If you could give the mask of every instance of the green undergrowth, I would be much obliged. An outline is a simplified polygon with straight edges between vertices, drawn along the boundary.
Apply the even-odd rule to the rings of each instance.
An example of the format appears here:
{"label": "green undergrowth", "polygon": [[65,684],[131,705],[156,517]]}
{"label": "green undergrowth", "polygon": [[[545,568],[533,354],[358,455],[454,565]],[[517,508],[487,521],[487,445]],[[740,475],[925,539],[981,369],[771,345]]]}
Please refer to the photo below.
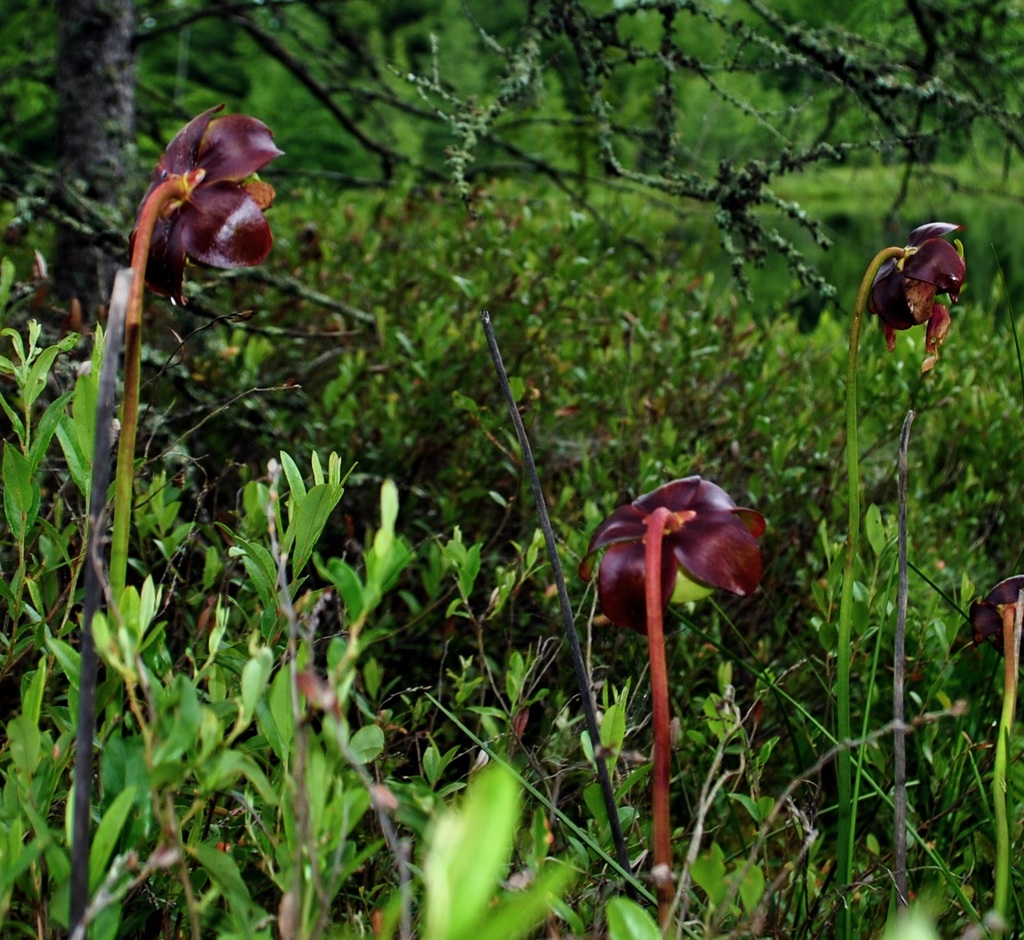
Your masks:
{"label": "green undergrowth", "polygon": [[[906,410],[915,409],[909,465],[908,757],[911,885],[945,937],[981,924],[991,901],[994,848],[989,786],[1002,664],[991,649],[974,649],[964,617],[969,600],[1021,566],[1022,387],[1011,305],[998,280],[975,280],[970,251],[986,251],[985,233],[968,232],[968,281],[937,369],[922,378],[923,335],[902,333],[891,356],[874,321],[862,337],[860,389],[866,546],[857,573],[853,666],[859,812],[853,888],[840,894],[835,883],[834,658],[845,524],[843,401],[848,319],[857,282],[841,283],[838,302],[812,305],[793,284],[747,297],[711,265],[693,226],[658,208],[606,199],[600,219],[547,197],[500,186],[479,193],[472,213],[431,190],[393,196],[282,192],[271,216],[277,244],[266,268],[231,277],[190,270],[188,307],[149,299],[130,587],[97,633],[101,654],[92,884],[98,900],[92,935],[339,936],[413,932],[422,937],[654,936],[649,882],[624,891],[595,778],[536,515],[479,321],[489,309],[540,471],[594,683],[631,859],[640,859],[649,840],[649,704],[643,640],[605,623],[575,569],[596,524],[618,505],[674,477],[701,473],[768,518],[760,592],[673,612],[667,639],[674,714],[679,722],[673,780],[676,868],[688,880],[677,916],[682,936],[828,937],[838,904],[850,906],[857,936],[881,936],[892,907],[892,641],[896,604],[895,451]],[[78,628],[100,334],[57,340],[58,313],[33,306],[27,270],[19,268],[5,319],[0,377],[4,401],[0,771],[0,923],[8,936],[56,930],[67,918],[69,792],[78,683]],[[858,276],[882,241],[849,261]],[[1011,804],[1018,819],[1022,781],[1011,773]]]}

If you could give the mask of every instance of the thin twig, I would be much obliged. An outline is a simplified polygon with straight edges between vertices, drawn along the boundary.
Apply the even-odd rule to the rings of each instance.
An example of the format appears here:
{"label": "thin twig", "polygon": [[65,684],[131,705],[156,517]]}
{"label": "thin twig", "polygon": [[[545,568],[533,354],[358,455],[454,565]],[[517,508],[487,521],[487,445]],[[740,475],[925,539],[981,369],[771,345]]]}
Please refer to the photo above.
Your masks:
{"label": "thin twig", "polygon": [[89,507],[84,607],[80,655],[79,699],[72,825],[69,927],[72,932],[80,928],[84,939],[88,904],[91,796],[98,661],[92,634],[92,620],[102,606],[107,584],[106,567],[103,551],[107,493],[110,477],[113,440],[112,425],[117,382],[118,362],[131,283],[133,275],[131,269],[120,269],[115,278],[108,313],[103,360],[99,380],[94,440],[93,468]]}
{"label": "thin twig", "polygon": [[631,871],[628,853],[618,814],[615,796],[606,762],[600,751],[600,736],[590,683],[582,653],[557,548],[557,543],[547,510],[546,503],[527,435],[510,387],[488,311],[483,310],[481,317],[490,353],[519,443],[527,475],[530,481],[539,520],[542,529],[559,599],[562,618],[580,693],[588,732],[591,741],[599,781],[620,866],[627,871]]}
{"label": "thin twig", "polygon": [[905,654],[906,623],[908,592],[907,541],[907,456],[911,426],[916,413],[909,409],[902,427],[898,460],[898,605],[894,644],[893,717],[894,733],[894,871],[897,909],[905,909],[909,900],[907,877],[907,784],[905,712],[904,692],[906,663]]}

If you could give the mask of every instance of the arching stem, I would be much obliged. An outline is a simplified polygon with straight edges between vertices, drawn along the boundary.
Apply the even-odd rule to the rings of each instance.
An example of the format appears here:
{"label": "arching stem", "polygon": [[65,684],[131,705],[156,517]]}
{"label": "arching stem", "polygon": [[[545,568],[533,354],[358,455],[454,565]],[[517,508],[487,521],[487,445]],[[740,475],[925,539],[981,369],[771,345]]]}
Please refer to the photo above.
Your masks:
{"label": "arching stem", "polygon": [[672,514],[666,507],[659,507],[646,519],[647,531],[645,542],[645,589],[652,700],[653,747],[652,819],[653,841],[653,856],[659,906],[659,922],[664,930],[667,923],[674,895],[672,877],[671,834],[669,814],[670,768],[670,721],[667,667],[665,650],[661,580],[663,534]]}
{"label": "arching stem", "polygon": [[114,513],[109,572],[111,594],[115,602],[119,602],[126,578],[134,476],[134,461],[139,409],[141,358],[141,316],[146,267],[155,226],[168,203],[184,197],[186,183],[181,175],[171,175],[153,190],[142,207],[137,223],[131,261],[133,275],[125,322],[124,388],[115,482]]}
{"label": "arching stem", "polygon": [[[859,289],[851,323],[846,386],[846,445],[849,517],[839,617],[837,649],[837,736],[840,747],[837,766],[838,788],[838,837],[837,882],[840,891],[845,893],[851,878],[856,811],[853,800],[852,757],[850,749],[845,744],[851,740],[850,678],[854,577],[859,544],[860,496],[857,391],[857,369],[860,332],[874,275],[886,260],[903,257],[905,249],[891,246],[879,252],[866,270]],[[845,895],[838,906],[836,933],[838,940],[851,940],[851,925]]]}

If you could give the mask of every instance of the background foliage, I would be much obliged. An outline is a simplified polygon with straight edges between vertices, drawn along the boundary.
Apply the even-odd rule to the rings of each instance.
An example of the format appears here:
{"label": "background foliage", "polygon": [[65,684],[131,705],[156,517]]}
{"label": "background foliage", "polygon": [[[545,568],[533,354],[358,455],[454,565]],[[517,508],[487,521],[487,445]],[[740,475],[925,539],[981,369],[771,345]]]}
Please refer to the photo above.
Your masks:
{"label": "background foliage", "polygon": [[[0,918],[11,935],[55,932],[67,918],[67,799],[78,683],[76,641],[100,331],[60,338],[64,313],[33,255],[47,255],[54,220],[70,217],[120,251],[154,159],[184,119],[218,101],[267,120],[286,156],[273,165],[275,249],[265,267],[239,275],[190,270],[188,306],[149,301],[132,588],[104,637],[92,884],[100,894],[94,935],[304,936],[409,931],[432,938],[529,933],[546,917],[549,935],[648,937],[646,886],[624,898],[558,632],[557,607],[518,453],[479,328],[479,309],[490,309],[540,468],[588,655],[633,859],[648,844],[648,705],[642,640],[607,627],[574,571],[595,524],[617,505],[673,477],[700,472],[767,517],[765,580],[758,595],[677,612],[670,652],[679,735],[673,784],[679,870],[691,880],[678,926],[682,935],[828,937],[837,905],[850,905],[859,937],[881,934],[891,905],[891,637],[895,614],[895,451],[905,410],[917,411],[911,447],[909,684],[912,884],[945,937],[980,928],[989,905],[993,851],[987,783],[1002,666],[991,649],[973,649],[963,615],[972,596],[1019,569],[1021,512],[1014,488],[1024,391],[1015,327],[1021,42],[1017,4],[859,2],[839,11],[807,3],[408,3],[139,4],[139,183],[115,219],[95,212],[52,172],[54,10],[13,0],[4,28],[0,171],[8,260],[3,269],[3,456]],[[875,251],[931,218],[968,223],[968,282],[938,369],[919,377],[923,336],[904,334],[890,357],[870,322],[862,349],[861,403],[867,546],[858,574],[854,720],[863,728],[855,885],[834,885],[833,659],[844,524],[842,422],[846,327],[858,278]],[[486,761],[511,767],[519,787],[478,773]],[[1021,780],[1013,762],[1011,815],[1020,830]],[[497,850],[470,873],[458,866],[488,846]]]}

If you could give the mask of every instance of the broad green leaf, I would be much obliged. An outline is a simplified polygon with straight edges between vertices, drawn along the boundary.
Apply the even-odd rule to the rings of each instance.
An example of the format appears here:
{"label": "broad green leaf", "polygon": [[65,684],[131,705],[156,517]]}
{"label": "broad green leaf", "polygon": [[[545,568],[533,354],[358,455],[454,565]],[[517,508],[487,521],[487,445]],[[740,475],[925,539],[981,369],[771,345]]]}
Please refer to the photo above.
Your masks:
{"label": "broad green leaf", "polygon": [[525,890],[506,893],[495,910],[489,910],[480,929],[473,932],[471,940],[515,940],[520,937],[536,935],[537,929],[552,909],[552,900],[564,893],[576,876],[571,866],[555,861],[546,862],[535,883]]}
{"label": "broad green leaf", "polygon": [[22,780],[27,782],[33,775],[41,757],[41,736],[37,722],[30,720],[26,715],[19,715],[6,724],[6,738],[11,759]]}
{"label": "broad green leaf", "polygon": [[253,786],[263,802],[269,805],[277,805],[278,797],[265,774],[254,759],[250,755],[238,750],[228,750],[221,753],[207,766],[196,767],[197,777],[202,787],[209,792],[221,792],[231,789],[239,776],[245,777]]}
{"label": "broad green leaf", "polygon": [[41,706],[48,673],[46,657],[41,657],[37,668],[32,674],[31,680],[23,700],[23,715],[30,721],[38,725],[41,711]]}
{"label": "broad green leaf", "polygon": [[322,534],[331,514],[343,495],[342,489],[328,484],[320,484],[312,487],[305,496],[297,510],[291,514],[288,530],[292,535],[292,578],[297,577],[305,566]]}
{"label": "broad green leaf", "polygon": [[269,648],[264,647],[259,650],[257,654],[248,660],[242,670],[240,693],[243,723],[248,724],[253,715],[260,697],[266,689],[273,666],[273,656]]}
{"label": "broad green leaf", "polygon": [[868,508],[865,515],[865,533],[869,543],[876,556],[880,556],[884,550],[887,542],[885,528],[880,510],[877,504],[872,503]]}
{"label": "broad green leaf", "polygon": [[332,557],[325,563],[317,559],[316,566],[320,574],[334,586],[345,607],[347,615],[350,619],[358,619],[363,612],[364,604],[364,589],[363,584],[357,572],[346,562],[341,559]]}
{"label": "broad green leaf", "polygon": [[113,853],[124,826],[126,820],[134,805],[136,792],[134,787],[130,786],[118,793],[104,814],[96,830],[90,850],[89,865],[89,875],[90,891],[95,890],[102,881],[109,861]]}
{"label": "broad green leaf", "polygon": [[427,892],[427,904],[425,916],[425,936],[433,940],[461,940],[474,936],[482,924],[488,907],[504,874],[519,816],[519,796],[517,783],[506,769],[496,766],[483,770],[470,784],[461,805],[447,810],[436,820],[428,838],[428,846],[423,874]]}
{"label": "broad green leaf", "polygon": [[69,391],[56,399],[48,405],[42,416],[35,421],[33,428],[33,439],[27,456],[30,466],[34,473],[42,463],[57,428],[64,417],[68,403],[71,399],[73,392]]}
{"label": "broad green leaf", "polygon": [[[765,879],[762,869],[756,865],[752,865],[747,869],[739,886],[739,894],[745,911],[752,915],[760,903],[765,889]],[[740,864],[742,871],[743,863]]]}
{"label": "broad green leaf", "polygon": [[608,706],[603,715],[600,727],[600,739],[603,747],[616,756],[622,749],[626,727],[626,713],[621,701],[617,701]]}
{"label": "broad green leaf", "polygon": [[205,871],[231,901],[242,904],[246,908],[251,906],[251,897],[235,861],[228,853],[220,851],[209,843],[199,843],[189,847],[189,851],[193,854]]}
{"label": "broad green leaf", "polygon": [[[15,269],[13,263],[5,257],[0,260],[0,315],[2,315],[6,313],[6,308],[9,298],[15,275]],[[0,326],[3,324],[3,318],[0,316]]]}
{"label": "broad green leaf", "polygon": [[691,866],[691,876],[695,884],[702,888],[712,903],[717,904],[723,900],[727,893],[729,888],[726,876],[726,869],[723,850],[717,843],[713,843],[709,849],[698,857]]}
{"label": "broad green leaf", "polygon": [[661,940],[662,934],[656,923],[649,913],[634,901],[621,897],[615,897],[609,900],[605,910],[609,940]]}
{"label": "broad green leaf", "polygon": [[389,479],[382,484],[380,494],[381,524],[374,537],[373,554],[382,559],[388,558],[391,553],[399,507],[399,500],[397,487],[393,481]]}
{"label": "broad green leaf", "polygon": [[39,509],[40,499],[39,486],[34,481],[31,467],[27,458],[9,441],[4,441],[2,464],[3,491],[5,514],[12,534],[18,542],[22,542],[31,528]]}
{"label": "broad green leaf", "polygon": [[46,641],[47,648],[53,653],[56,660],[69,683],[76,691],[79,687],[80,669],[80,651],[59,637],[47,636]]}
{"label": "broad green leaf", "polygon": [[306,495],[306,489],[301,472],[293,459],[285,451],[279,453],[282,469],[288,484],[291,498],[290,518],[301,504]]}
{"label": "broad green leaf", "polygon": [[349,748],[354,758],[361,764],[366,764],[377,758],[384,749],[385,737],[381,728],[375,724],[369,724],[357,730],[351,737],[349,743]]}

